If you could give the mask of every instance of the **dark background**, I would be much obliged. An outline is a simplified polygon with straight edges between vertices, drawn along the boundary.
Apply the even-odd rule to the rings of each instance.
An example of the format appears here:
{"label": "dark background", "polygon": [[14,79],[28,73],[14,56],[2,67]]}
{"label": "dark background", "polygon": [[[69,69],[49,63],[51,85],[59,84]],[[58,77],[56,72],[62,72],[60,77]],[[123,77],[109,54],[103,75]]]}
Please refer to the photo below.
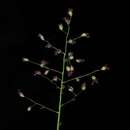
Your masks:
{"label": "dark background", "polygon": [[[119,59],[119,47],[120,49],[119,39],[122,35],[120,32],[122,27],[120,21],[122,9],[119,3],[107,2],[100,1],[96,2],[95,1],[69,0],[54,1],[50,0],[46,1],[44,0],[30,1],[18,1],[11,1],[7,3],[5,2],[2,9],[1,25],[1,41],[5,44],[1,44],[1,59],[2,63],[1,72],[2,79],[1,86],[1,97],[2,101],[1,120],[1,130],[28,129],[43,129],[48,130],[55,129],[56,125],[55,115],[53,113],[36,109],[29,113],[25,110],[28,106],[29,102],[26,101],[19,98],[17,93],[17,89],[21,89],[26,94],[35,98],[43,103],[48,105],[48,101],[50,101],[50,105],[54,106],[56,97],[55,90],[43,88],[50,85],[46,81],[42,82],[40,78],[33,79],[32,74],[33,70],[35,67],[31,65],[26,65],[22,63],[21,58],[25,56],[34,59],[44,57],[44,49],[42,54],[41,44],[37,36],[38,32],[45,34],[45,36],[51,39],[58,39],[56,46],[63,48],[61,41],[62,37],[57,38],[56,35],[62,35],[57,30],[57,26],[65,15],[68,8],[74,8],[74,17],[72,23],[72,34],[78,35],[83,32],[90,32],[91,36],[90,40],[82,40],[83,46],[78,48],[77,51],[79,55],[84,55],[85,58],[88,58],[88,62],[90,70],[85,67],[87,66],[82,66],[81,72],[89,71],[94,68],[107,63],[110,65],[110,71],[104,74],[100,75],[100,84],[98,87],[94,87],[87,90],[87,94],[80,96],[75,103],[73,103],[65,107],[63,114],[63,130],[75,129],[79,130],[86,129],[103,129],[121,127],[122,123],[120,124],[122,112],[118,110],[121,108],[120,101],[120,88],[117,84],[118,80],[115,75],[117,67],[115,65]],[[54,62],[55,62],[50,55],[46,57]],[[43,100],[39,99],[43,97]]]}

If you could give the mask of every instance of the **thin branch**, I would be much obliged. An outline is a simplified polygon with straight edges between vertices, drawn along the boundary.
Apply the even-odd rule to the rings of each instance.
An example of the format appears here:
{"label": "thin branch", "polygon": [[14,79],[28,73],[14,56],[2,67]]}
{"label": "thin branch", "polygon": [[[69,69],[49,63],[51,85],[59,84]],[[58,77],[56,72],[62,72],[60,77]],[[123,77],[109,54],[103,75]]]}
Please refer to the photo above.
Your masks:
{"label": "thin branch", "polygon": [[75,96],[76,96],[76,93],[68,91],[71,93]]}
{"label": "thin branch", "polygon": [[72,39],[72,41],[75,41],[83,37],[79,36],[77,37]]}
{"label": "thin branch", "polygon": [[75,101],[75,97],[73,97],[73,98],[63,104],[61,104],[61,108],[62,107],[74,101]]}
{"label": "thin branch", "polygon": [[47,110],[55,113],[58,114],[58,111],[56,111],[52,109],[45,106],[43,106],[39,109],[47,109]]}
{"label": "thin branch", "polygon": [[[84,33],[79,36],[72,39],[70,39],[72,42],[72,44],[77,44],[73,42],[74,41],[75,41],[84,37],[90,38],[88,37],[90,36],[86,36],[89,34]],[[69,41],[68,40],[68,42],[69,42]],[[71,43],[70,42],[70,44],[71,44]]]}
{"label": "thin branch", "polygon": [[76,77],[65,81],[63,82],[64,84],[74,80],[83,78],[91,75],[95,73],[100,71],[101,70],[97,70],[93,71],[89,73],[79,76]]}
{"label": "thin branch", "polygon": [[58,112],[48,107],[37,102],[28,97],[24,96],[24,98],[25,98],[36,105],[40,106],[41,108],[42,110],[43,108],[47,110],[58,114]]}
{"label": "thin branch", "polygon": [[60,87],[58,87],[58,85],[52,81],[52,80],[47,77],[43,75],[40,76],[48,80],[51,84],[55,85],[57,89],[60,89]]}
{"label": "thin branch", "polygon": [[[43,41],[51,45],[51,49],[52,48],[57,51],[60,50],[49,42],[50,41],[45,40]],[[64,53],[60,48],[61,52],[61,54],[65,54]]]}
{"label": "thin branch", "polygon": [[44,65],[41,67],[41,66],[42,65],[33,61],[31,61],[29,60],[28,62],[33,64],[36,65],[40,66],[41,68],[44,68],[51,71],[61,74],[61,72],[57,70],[50,68]]}
{"label": "thin branch", "polygon": [[70,39],[67,41],[68,43],[73,45],[76,44],[76,40],[80,39],[82,37],[80,36],[77,37],[72,39]]}
{"label": "thin branch", "polygon": [[61,103],[61,107],[62,107],[76,100],[75,99],[75,98],[80,95],[83,91],[78,92],[80,93],[75,94],[73,98],[72,98],[66,102],[62,104]]}

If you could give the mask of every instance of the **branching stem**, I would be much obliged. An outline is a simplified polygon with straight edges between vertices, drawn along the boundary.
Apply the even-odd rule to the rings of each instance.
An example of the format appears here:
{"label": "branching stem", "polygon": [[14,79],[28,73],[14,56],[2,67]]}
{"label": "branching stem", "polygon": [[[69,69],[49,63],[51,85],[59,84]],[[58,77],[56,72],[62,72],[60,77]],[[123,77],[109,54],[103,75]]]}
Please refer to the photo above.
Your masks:
{"label": "branching stem", "polygon": [[33,105],[37,105],[41,107],[41,109],[46,109],[47,110],[58,114],[58,112],[46,106],[39,103],[28,97],[24,96],[24,98],[28,100],[33,103],[35,104]]}
{"label": "branching stem", "polygon": [[95,73],[100,71],[101,70],[97,70],[93,71],[89,73],[79,76],[76,77],[65,81],[63,83],[65,84],[69,82],[74,81],[74,80],[83,78],[91,75]]}
{"label": "branching stem", "polygon": [[[60,50],[49,42],[50,41],[45,40],[43,41],[51,45],[51,49],[52,48],[57,51]],[[64,53],[60,48],[61,52],[61,54],[65,54]]]}
{"label": "branching stem", "polygon": [[80,95],[83,91],[78,92],[80,93],[74,94],[74,97],[69,100],[61,105],[61,107],[62,107],[76,100],[75,99],[75,98]]}
{"label": "branching stem", "polygon": [[48,80],[51,84],[55,85],[57,89],[60,89],[60,87],[50,79],[46,76],[42,75],[40,76]]}
{"label": "branching stem", "polygon": [[33,61],[29,61],[29,63],[31,63],[35,65],[37,65],[41,67],[42,68],[44,68],[51,71],[61,74],[61,72],[57,70],[50,68],[44,65],[42,67],[41,66],[42,65]]}

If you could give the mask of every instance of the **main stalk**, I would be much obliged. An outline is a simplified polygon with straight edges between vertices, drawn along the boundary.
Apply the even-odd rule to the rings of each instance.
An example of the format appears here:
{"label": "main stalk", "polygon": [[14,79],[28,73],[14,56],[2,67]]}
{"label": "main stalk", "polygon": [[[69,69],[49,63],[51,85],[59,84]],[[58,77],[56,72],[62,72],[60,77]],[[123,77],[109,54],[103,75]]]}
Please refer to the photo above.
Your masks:
{"label": "main stalk", "polygon": [[57,130],[60,130],[60,124],[61,112],[62,98],[63,90],[64,86],[63,88],[64,84],[63,86],[64,79],[65,69],[66,60],[67,46],[68,39],[70,28],[70,27],[68,24],[68,28],[65,41],[65,51],[63,57],[62,71],[62,75],[60,87],[60,92],[59,103],[58,112],[57,125]]}

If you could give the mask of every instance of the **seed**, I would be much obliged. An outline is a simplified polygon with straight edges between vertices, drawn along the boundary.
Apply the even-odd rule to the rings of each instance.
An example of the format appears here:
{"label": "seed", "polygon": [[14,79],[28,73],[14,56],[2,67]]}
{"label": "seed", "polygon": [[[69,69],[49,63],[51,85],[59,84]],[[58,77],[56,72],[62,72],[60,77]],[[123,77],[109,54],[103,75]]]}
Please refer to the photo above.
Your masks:
{"label": "seed", "polygon": [[71,64],[70,69],[70,71],[74,71],[74,68]]}
{"label": "seed", "polygon": [[61,24],[59,24],[59,30],[63,31],[63,25]]}
{"label": "seed", "polygon": [[96,80],[96,76],[92,76],[92,78],[91,76],[92,80]]}
{"label": "seed", "polygon": [[44,75],[48,75],[49,71],[50,70],[46,70],[44,73]]}
{"label": "seed", "polygon": [[71,71],[71,68],[68,66],[66,66],[66,71],[69,72]]}
{"label": "seed", "polygon": [[76,59],[77,64],[78,63],[82,63],[85,62],[85,59]]}
{"label": "seed", "polygon": [[31,111],[32,107],[30,105],[27,109],[27,111]]}
{"label": "seed", "polygon": [[23,93],[19,91],[18,93],[20,97],[25,97]]}
{"label": "seed", "polygon": [[38,70],[34,72],[34,76],[39,75],[41,75],[41,71]]}
{"label": "seed", "polygon": [[83,33],[82,32],[81,37],[85,37],[89,38],[90,37],[88,33]]}
{"label": "seed", "polygon": [[75,89],[71,86],[69,86],[68,91],[73,92],[74,90]]}
{"label": "seed", "polygon": [[56,77],[55,75],[52,80],[55,81],[59,80],[58,79],[57,75]]}
{"label": "seed", "polygon": [[106,65],[104,66],[102,66],[101,69],[103,71],[107,70],[108,68]]}
{"label": "seed", "polygon": [[68,14],[71,18],[73,14],[73,9],[69,9],[68,12]]}
{"label": "seed", "polygon": [[86,83],[83,83],[81,86],[81,90],[84,91],[86,90]]}
{"label": "seed", "polygon": [[38,34],[38,35],[43,42],[45,39],[43,35],[42,34]]}
{"label": "seed", "polygon": [[24,61],[22,62],[29,62],[29,60],[30,59],[26,58],[21,59]]}

